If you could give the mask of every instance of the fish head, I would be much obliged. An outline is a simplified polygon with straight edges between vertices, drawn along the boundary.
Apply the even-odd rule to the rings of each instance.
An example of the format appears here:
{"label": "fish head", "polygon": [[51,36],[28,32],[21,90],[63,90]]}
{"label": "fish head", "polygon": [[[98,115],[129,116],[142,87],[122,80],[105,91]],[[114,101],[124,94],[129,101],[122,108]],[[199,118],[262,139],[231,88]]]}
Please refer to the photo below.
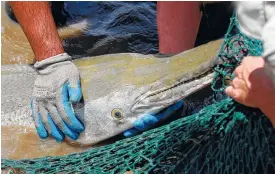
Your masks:
{"label": "fish head", "polygon": [[[132,128],[134,121],[142,117],[143,113],[154,113],[159,110],[160,106],[149,103],[145,101],[143,103],[137,101],[141,100],[140,96],[145,93],[149,90],[150,86],[138,87],[134,85],[126,85],[117,90],[115,90],[107,95],[96,99],[87,99],[81,107],[74,107],[75,113],[85,125],[85,129],[83,133],[82,132],[76,142],[83,144],[94,144],[101,141],[119,134],[128,129]],[[144,107],[140,106],[143,105]]]}
{"label": "fish head", "polygon": [[218,52],[221,40],[211,44],[194,49],[166,58],[157,58],[151,55],[133,54],[116,54],[83,59],[74,61],[80,71],[82,91],[84,98],[84,103],[77,115],[84,122],[85,129],[76,141],[82,144],[94,144],[119,134],[133,127],[133,123],[146,114],[155,114],[211,83],[213,74],[208,71],[213,72],[213,67],[216,63],[216,53]]}
{"label": "fish head", "polygon": [[[202,88],[211,83],[213,77],[213,73],[205,73],[199,77],[198,73],[204,72],[211,69],[210,64],[203,64],[196,69],[197,72],[192,72],[181,74],[173,73],[160,78],[153,83],[141,85],[130,84],[124,85],[115,85],[109,84],[107,88],[110,90],[112,88],[111,92],[100,95],[100,91],[105,89],[100,83],[101,89],[95,90],[86,87],[84,88],[90,90],[83,93],[86,95],[84,104],[79,115],[85,126],[84,132],[80,134],[80,136],[77,141],[82,144],[94,144],[119,134],[128,129],[132,128],[135,121],[146,114],[155,114]],[[95,89],[96,84],[92,85]]]}

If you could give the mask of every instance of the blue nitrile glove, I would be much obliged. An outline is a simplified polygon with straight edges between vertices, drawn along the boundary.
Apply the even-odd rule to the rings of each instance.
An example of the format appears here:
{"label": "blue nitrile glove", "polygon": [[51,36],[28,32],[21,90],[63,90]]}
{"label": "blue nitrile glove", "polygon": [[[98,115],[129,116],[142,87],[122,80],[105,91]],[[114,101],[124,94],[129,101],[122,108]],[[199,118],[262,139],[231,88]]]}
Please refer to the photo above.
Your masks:
{"label": "blue nitrile glove", "polygon": [[141,132],[152,128],[160,121],[167,118],[174,112],[179,109],[183,105],[183,101],[181,100],[176,103],[170,106],[163,112],[157,113],[156,115],[146,114],[139,119],[134,122],[134,128],[124,131],[124,133],[123,133],[125,137],[130,137],[136,135]]}
{"label": "blue nitrile glove", "polygon": [[38,134],[42,139],[46,138],[50,135],[58,141],[62,141],[65,135],[74,140],[78,138],[80,132],[84,131],[84,126],[78,119],[74,113],[71,102],[75,103],[80,101],[82,97],[82,92],[80,84],[80,76],[79,72],[77,68],[71,61],[71,57],[67,53],[63,53],[35,63],[34,66],[38,73],[34,86],[31,105],[32,110],[32,114]]}

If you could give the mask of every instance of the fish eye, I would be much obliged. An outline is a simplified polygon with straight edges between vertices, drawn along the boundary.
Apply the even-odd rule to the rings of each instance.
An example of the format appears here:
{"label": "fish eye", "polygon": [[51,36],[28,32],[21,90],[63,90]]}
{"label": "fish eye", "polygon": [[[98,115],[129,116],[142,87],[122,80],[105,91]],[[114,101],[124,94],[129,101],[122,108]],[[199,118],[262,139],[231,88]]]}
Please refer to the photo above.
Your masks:
{"label": "fish eye", "polygon": [[117,108],[116,108],[112,110],[111,115],[114,119],[120,120],[123,119],[123,113],[121,109]]}

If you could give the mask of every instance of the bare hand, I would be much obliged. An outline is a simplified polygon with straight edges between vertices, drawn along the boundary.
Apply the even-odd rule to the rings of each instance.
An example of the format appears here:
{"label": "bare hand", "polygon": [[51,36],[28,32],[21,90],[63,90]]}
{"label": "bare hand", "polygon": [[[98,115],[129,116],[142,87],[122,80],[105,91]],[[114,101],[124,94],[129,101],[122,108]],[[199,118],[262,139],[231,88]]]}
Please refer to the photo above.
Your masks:
{"label": "bare hand", "polygon": [[231,97],[238,102],[244,105],[251,107],[256,107],[262,110],[267,110],[271,111],[274,107],[275,103],[275,89],[273,86],[271,81],[267,75],[264,70],[264,59],[261,57],[245,57],[242,62],[241,65],[236,68],[234,72],[236,76],[232,82],[232,86],[227,87],[225,91],[227,95]]}

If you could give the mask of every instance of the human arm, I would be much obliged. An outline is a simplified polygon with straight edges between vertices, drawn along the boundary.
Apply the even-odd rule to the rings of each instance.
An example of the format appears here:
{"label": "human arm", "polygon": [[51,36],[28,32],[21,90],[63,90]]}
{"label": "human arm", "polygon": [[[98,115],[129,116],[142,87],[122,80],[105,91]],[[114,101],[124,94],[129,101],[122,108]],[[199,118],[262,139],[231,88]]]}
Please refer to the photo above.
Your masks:
{"label": "human arm", "polygon": [[22,2],[12,1],[8,3],[10,4],[16,17],[30,44],[35,55],[35,58],[38,62],[45,59],[65,52],[60,38],[57,31],[51,12],[50,6],[48,2]]}
{"label": "human arm", "polygon": [[261,110],[269,119],[273,125],[274,128],[275,126],[275,109],[274,105],[275,105],[273,102],[273,106],[270,106],[266,105],[268,106],[263,106],[261,109]]}
{"label": "human arm", "polygon": [[[200,6],[200,2],[157,2],[157,23],[159,43],[159,52],[165,56],[169,54],[173,54],[181,52],[190,49],[194,47],[197,34],[199,27],[201,17]],[[161,121],[167,118],[174,112],[178,110],[183,104],[182,100],[168,107],[163,111],[159,113],[153,114],[146,114],[137,120],[133,124],[134,128],[125,131],[124,136],[128,137],[133,136],[144,131],[152,128]]]}
{"label": "human arm", "polygon": [[263,44],[263,55],[265,62],[265,69],[275,86],[275,44],[274,40],[275,36],[275,6],[274,2],[251,1],[241,2],[236,2],[237,12],[237,17],[239,25],[240,30],[245,34],[255,39],[262,40]]}
{"label": "human arm", "polygon": [[233,80],[231,86],[227,87],[225,91],[227,95],[231,97],[238,102],[247,106],[252,107],[259,108],[270,120],[275,127],[275,89],[270,78],[269,78],[264,69],[265,62],[262,57],[245,57],[242,62],[240,66],[235,69],[234,73],[236,77]]}
{"label": "human arm", "polygon": [[71,57],[66,53],[64,51],[61,40],[58,35],[57,31],[50,9],[49,2],[9,2],[17,19],[30,43],[37,61],[34,66],[38,74],[34,86],[31,102],[32,116],[39,136],[44,139],[51,135],[58,141],[62,141],[64,138],[64,134],[72,139],[77,139],[79,135],[85,128],[75,115],[71,106],[71,103],[79,102],[82,96],[80,84],[79,72],[75,65],[71,61]]}
{"label": "human arm", "polygon": [[[268,75],[270,79],[271,79],[273,83],[273,88],[275,92],[275,39],[274,41],[275,35],[275,15],[273,12],[273,14],[265,25],[263,29],[263,33],[262,35],[264,47],[264,54],[263,54],[265,61],[265,71]],[[271,116],[269,118],[273,124],[274,128],[275,126],[275,100],[269,105],[273,105],[271,106],[262,106],[262,110],[267,116]],[[275,98],[275,96],[272,97]]]}
{"label": "human arm", "polygon": [[275,44],[274,40],[275,36],[275,10],[274,3],[270,2],[254,1],[249,1],[245,2],[237,2],[237,17],[239,25],[240,30],[247,35],[253,38],[263,40],[263,57],[245,57],[242,62],[241,65],[236,68],[235,72],[236,78],[232,82],[232,86],[227,88],[226,91],[227,94],[237,101],[245,105],[260,108],[264,114],[268,117],[275,127],[275,124],[275,62]]}
{"label": "human arm", "polygon": [[[162,111],[158,113],[154,114],[150,114],[148,113],[144,115],[133,123],[134,128],[124,131],[124,133],[123,133],[125,137],[130,137],[138,134],[142,132],[150,129],[157,125],[159,122],[164,120],[171,116],[174,113],[181,108],[184,107],[186,107],[183,102],[182,100],[181,100],[176,103],[168,107]],[[183,108],[185,109],[187,108]]]}
{"label": "human arm", "polygon": [[159,43],[159,52],[162,54],[173,54],[185,51],[194,47],[201,19],[200,2],[163,2],[159,1],[157,4],[157,23]]}
{"label": "human arm", "polygon": [[[273,86],[275,86],[275,9],[274,11],[273,15],[272,15],[264,26],[263,29],[262,38],[263,42],[264,50],[263,56],[265,60],[265,70],[273,82]],[[275,8],[275,6],[273,6],[274,10]]]}

